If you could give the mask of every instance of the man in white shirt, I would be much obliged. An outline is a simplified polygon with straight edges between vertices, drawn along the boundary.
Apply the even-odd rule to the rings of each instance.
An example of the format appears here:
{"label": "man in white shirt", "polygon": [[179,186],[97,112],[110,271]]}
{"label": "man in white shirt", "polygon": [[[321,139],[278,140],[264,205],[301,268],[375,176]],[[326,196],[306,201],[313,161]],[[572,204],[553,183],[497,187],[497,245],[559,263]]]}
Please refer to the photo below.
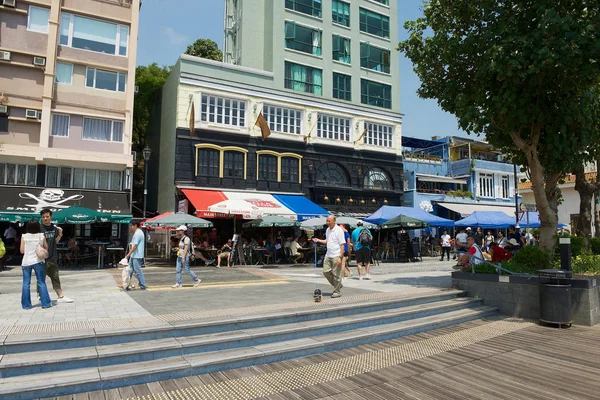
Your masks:
{"label": "man in white shirt", "polygon": [[451,238],[448,234],[446,230],[444,230],[442,235],[441,237],[441,241],[442,253],[440,261],[443,261],[445,253],[447,255],[447,259],[449,262],[450,258]]}
{"label": "man in white shirt", "polygon": [[456,242],[455,244],[457,252],[459,256],[459,257],[465,254],[468,250],[467,237],[467,233],[465,233],[465,230],[461,228],[459,233],[456,236]]}
{"label": "man in white shirt", "polygon": [[337,298],[341,296],[340,291],[343,286],[340,276],[342,265],[342,261],[344,253],[344,249],[345,239],[343,229],[336,224],[336,217],[332,215],[329,215],[326,220],[328,227],[325,240],[313,238],[314,242],[328,245],[327,246],[327,251],[323,263],[323,273],[326,278],[334,288],[333,294],[330,296],[333,298]]}
{"label": "man in white shirt", "polygon": [[299,259],[300,259],[304,256],[298,251],[300,250],[304,250],[300,244],[298,242],[298,238],[294,238],[289,245],[290,252],[292,260],[295,263],[297,263]]}

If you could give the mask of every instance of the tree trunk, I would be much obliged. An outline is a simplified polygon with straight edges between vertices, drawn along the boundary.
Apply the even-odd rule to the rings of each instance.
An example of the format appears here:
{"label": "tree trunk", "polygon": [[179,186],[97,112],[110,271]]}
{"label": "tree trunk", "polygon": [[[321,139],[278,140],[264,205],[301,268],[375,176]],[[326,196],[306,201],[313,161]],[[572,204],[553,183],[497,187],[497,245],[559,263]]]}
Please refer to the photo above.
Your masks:
{"label": "tree trunk", "polygon": [[600,238],[600,203],[599,205],[600,197],[600,190],[596,190],[594,201],[595,207],[594,215],[595,235],[593,235],[597,238]]}
{"label": "tree trunk", "polygon": [[574,171],[576,179],[575,184],[575,190],[579,193],[580,199],[579,221],[576,229],[577,235],[584,238],[586,250],[589,250],[589,243],[592,232],[591,233],[592,211],[592,201],[596,189],[596,185],[586,180],[584,165],[580,165]]}

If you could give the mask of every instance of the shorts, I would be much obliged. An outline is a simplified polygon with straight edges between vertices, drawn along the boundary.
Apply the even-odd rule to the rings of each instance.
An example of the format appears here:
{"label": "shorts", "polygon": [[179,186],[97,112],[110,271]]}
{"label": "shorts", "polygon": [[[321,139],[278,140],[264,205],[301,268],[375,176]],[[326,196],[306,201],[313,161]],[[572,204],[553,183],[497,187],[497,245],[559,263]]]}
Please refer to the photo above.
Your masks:
{"label": "shorts", "polygon": [[349,256],[349,252],[347,251],[344,252],[344,257],[348,257]]}
{"label": "shorts", "polygon": [[370,264],[371,257],[369,248],[362,248],[356,251],[356,258],[357,264]]}

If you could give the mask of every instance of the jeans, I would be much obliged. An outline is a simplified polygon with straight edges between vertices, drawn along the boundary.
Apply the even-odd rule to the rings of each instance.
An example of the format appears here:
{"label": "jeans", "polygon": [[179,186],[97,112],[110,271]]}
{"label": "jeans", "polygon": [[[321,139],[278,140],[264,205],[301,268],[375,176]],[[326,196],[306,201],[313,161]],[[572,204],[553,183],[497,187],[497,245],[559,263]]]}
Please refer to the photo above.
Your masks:
{"label": "jeans", "polygon": [[176,284],[177,284],[181,285],[182,281],[182,265],[183,263],[183,268],[185,268],[185,270],[192,278],[195,282],[198,281],[198,278],[193,271],[190,270],[190,258],[191,257],[187,256],[185,258],[185,262],[182,263],[182,257],[178,257],[177,259],[176,270]]}
{"label": "jeans", "polygon": [[35,272],[37,282],[37,286],[39,290],[42,307],[47,308],[51,306],[51,302],[45,282],[44,267],[44,263],[38,263],[27,266],[22,266],[23,275],[22,296],[21,301],[23,309],[28,309],[32,308],[30,289],[32,270]]}
{"label": "jeans", "polygon": [[139,282],[140,288],[146,288],[146,285],[143,273],[141,267],[143,260],[142,258],[131,258],[130,261],[130,265],[131,269],[130,278],[134,271],[135,272],[137,276]]}

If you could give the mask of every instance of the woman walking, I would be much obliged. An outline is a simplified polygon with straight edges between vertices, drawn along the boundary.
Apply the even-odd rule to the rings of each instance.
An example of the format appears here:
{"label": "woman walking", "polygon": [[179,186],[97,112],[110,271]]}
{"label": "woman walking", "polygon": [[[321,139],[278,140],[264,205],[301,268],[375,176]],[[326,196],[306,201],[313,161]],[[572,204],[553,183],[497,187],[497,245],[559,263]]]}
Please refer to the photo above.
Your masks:
{"label": "woman walking", "polygon": [[40,297],[42,308],[51,308],[51,302],[45,281],[44,268],[44,260],[47,256],[48,246],[46,242],[45,236],[42,232],[40,223],[36,220],[32,220],[27,223],[26,228],[27,233],[22,235],[20,246],[20,251],[23,255],[22,263],[23,279],[21,304],[23,309],[27,310],[32,309],[30,289],[32,270],[35,272],[38,290]]}
{"label": "woman walking", "polygon": [[201,283],[201,279],[198,278],[193,271],[190,270],[190,255],[193,250],[190,238],[184,233],[187,231],[187,227],[185,225],[181,225],[181,226],[177,228],[177,233],[180,238],[176,269],[176,284],[171,287],[175,289],[182,287],[182,268],[185,268],[185,271],[191,276],[194,281],[194,287],[196,287]]}
{"label": "woman walking", "polygon": [[352,278],[353,274],[349,266],[349,260],[351,248],[351,244],[350,239],[351,235],[343,224],[338,225],[341,227],[344,233],[345,242],[344,247],[344,256],[342,262],[342,267],[340,276],[343,281],[347,279],[345,276],[345,271],[347,270],[349,274],[348,278]]}

